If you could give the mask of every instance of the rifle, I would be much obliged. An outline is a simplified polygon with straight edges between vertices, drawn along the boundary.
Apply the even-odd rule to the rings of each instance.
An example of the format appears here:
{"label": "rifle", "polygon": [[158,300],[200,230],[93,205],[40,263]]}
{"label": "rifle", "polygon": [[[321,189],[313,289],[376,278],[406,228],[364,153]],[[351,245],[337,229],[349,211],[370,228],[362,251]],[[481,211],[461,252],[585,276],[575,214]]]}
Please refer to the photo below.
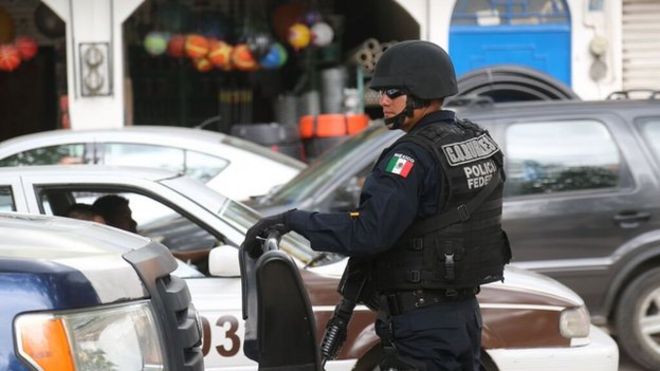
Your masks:
{"label": "rifle", "polygon": [[348,262],[339,284],[338,291],[342,294],[343,298],[335,308],[333,316],[327,323],[325,333],[320,348],[323,359],[322,362],[324,367],[326,362],[335,358],[339,349],[340,349],[346,339],[347,333],[347,328],[353,313],[354,308],[358,303],[362,303],[373,309],[377,309],[377,298],[370,282],[369,266],[367,262],[358,258],[350,258]]}

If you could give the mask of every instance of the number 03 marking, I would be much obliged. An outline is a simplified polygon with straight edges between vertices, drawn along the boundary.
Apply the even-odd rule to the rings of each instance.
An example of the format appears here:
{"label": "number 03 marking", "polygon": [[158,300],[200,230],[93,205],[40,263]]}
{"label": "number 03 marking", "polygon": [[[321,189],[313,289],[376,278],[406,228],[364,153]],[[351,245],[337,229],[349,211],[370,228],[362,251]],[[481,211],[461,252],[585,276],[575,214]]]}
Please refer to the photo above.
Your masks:
{"label": "number 03 marking", "polygon": [[230,325],[229,329],[225,333],[225,337],[231,341],[231,345],[228,350],[224,345],[218,345],[216,348],[218,352],[221,356],[228,357],[233,356],[238,353],[240,346],[240,338],[236,333],[238,329],[238,321],[236,317],[230,315],[219,317],[216,323],[218,327],[224,327],[225,323],[229,323]]}

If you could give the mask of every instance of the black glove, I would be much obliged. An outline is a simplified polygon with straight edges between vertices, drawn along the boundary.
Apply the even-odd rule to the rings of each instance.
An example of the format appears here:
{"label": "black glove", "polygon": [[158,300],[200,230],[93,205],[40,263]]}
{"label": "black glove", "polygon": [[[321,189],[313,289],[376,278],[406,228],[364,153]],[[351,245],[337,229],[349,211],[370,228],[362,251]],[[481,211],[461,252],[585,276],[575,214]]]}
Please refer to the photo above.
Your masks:
{"label": "black glove", "polygon": [[256,258],[262,254],[262,243],[257,237],[266,238],[268,233],[271,231],[277,231],[282,235],[288,233],[291,229],[288,224],[287,219],[288,214],[294,210],[290,210],[286,212],[267,217],[262,218],[247,231],[244,241],[240,248],[246,249],[251,258]]}

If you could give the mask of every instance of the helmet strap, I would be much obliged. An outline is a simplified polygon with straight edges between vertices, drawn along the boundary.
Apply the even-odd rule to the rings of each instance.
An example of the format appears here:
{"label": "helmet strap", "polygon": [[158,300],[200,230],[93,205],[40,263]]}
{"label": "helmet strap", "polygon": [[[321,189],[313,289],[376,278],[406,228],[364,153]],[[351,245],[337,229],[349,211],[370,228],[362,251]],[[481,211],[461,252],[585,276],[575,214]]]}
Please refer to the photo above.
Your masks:
{"label": "helmet strap", "polygon": [[415,109],[424,107],[426,105],[425,101],[418,98],[412,95],[407,95],[406,105],[402,111],[396,115],[389,118],[385,118],[384,122],[389,130],[396,130],[401,128],[405,122],[406,118],[413,117],[414,111]]}

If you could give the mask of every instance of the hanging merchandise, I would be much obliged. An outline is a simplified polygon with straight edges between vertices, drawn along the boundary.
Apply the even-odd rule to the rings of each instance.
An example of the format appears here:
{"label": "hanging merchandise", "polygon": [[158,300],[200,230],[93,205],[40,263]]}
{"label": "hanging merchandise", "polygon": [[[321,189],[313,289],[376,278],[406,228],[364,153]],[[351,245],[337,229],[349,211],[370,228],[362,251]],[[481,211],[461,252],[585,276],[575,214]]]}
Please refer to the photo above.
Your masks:
{"label": "hanging merchandise", "polygon": [[311,38],[311,33],[309,28],[305,24],[301,23],[294,23],[289,29],[288,37],[287,39],[290,45],[296,50],[300,50],[306,47],[310,44]]}
{"label": "hanging merchandise", "polygon": [[169,37],[168,33],[153,31],[147,34],[144,40],[144,46],[146,50],[150,55],[154,56],[158,56],[164,54],[168,47]]}
{"label": "hanging merchandise", "polygon": [[220,40],[212,40],[209,44],[209,53],[207,57],[209,60],[216,68],[227,71],[231,70],[231,59],[233,47],[225,42]]}
{"label": "hanging merchandise", "polygon": [[14,37],[14,24],[13,20],[11,16],[4,8],[0,7],[0,44],[8,43],[12,41]]}
{"label": "hanging merchandise", "polygon": [[65,32],[65,22],[44,3],[42,1],[36,8],[34,14],[34,18],[37,28],[41,33],[50,38],[55,38],[64,36]]}
{"label": "hanging merchandise", "polygon": [[251,52],[255,58],[260,59],[264,57],[268,53],[270,49],[273,44],[272,36],[268,33],[264,32],[254,32],[247,36],[246,42]]}
{"label": "hanging merchandise", "polygon": [[177,34],[170,37],[167,48],[167,52],[169,56],[176,58],[180,58],[184,56],[184,53],[186,38],[184,35]]}
{"label": "hanging merchandise", "polygon": [[0,45],[0,70],[5,71],[12,71],[19,67],[21,63],[21,59],[20,54],[17,48],[10,44]]}
{"label": "hanging merchandise", "polygon": [[319,47],[323,47],[329,45],[333,40],[334,36],[334,32],[330,25],[324,22],[317,22],[311,27],[312,39],[312,44]]}
{"label": "hanging merchandise", "polygon": [[279,43],[273,43],[268,52],[264,57],[259,60],[260,65],[265,69],[275,69],[280,67],[285,64],[288,56],[285,48]]}
{"label": "hanging merchandise", "polygon": [[206,57],[202,57],[193,60],[193,63],[198,72],[207,72],[213,69],[213,64]]}
{"label": "hanging merchandise", "polygon": [[14,45],[17,49],[19,53],[22,60],[27,61],[31,60],[38,52],[38,45],[35,39],[31,37],[27,36],[20,36],[15,40]]}
{"label": "hanging merchandise", "polygon": [[234,47],[231,60],[233,65],[239,70],[244,71],[253,71],[258,69],[258,65],[247,44],[239,44]]}
{"label": "hanging merchandise", "polygon": [[309,11],[303,16],[304,23],[310,26],[322,21],[322,17],[321,13],[317,10],[313,9]]}
{"label": "hanging merchandise", "polygon": [[271,19],[274,31],[279,40],[285,41],[288,40],[288,34],[291,26],[304,16],[306,7],[305,3],[301,1],[292,1],[276,7],[272,14]]}
{"label": "hanging merchandise", "polygon": [[185,46],[185,52],[187,56],[194,59],[203,57],[207,55],[209,50],[209,44],[208,39],[203,36],[196,34],[191,34],[186,37]]}

